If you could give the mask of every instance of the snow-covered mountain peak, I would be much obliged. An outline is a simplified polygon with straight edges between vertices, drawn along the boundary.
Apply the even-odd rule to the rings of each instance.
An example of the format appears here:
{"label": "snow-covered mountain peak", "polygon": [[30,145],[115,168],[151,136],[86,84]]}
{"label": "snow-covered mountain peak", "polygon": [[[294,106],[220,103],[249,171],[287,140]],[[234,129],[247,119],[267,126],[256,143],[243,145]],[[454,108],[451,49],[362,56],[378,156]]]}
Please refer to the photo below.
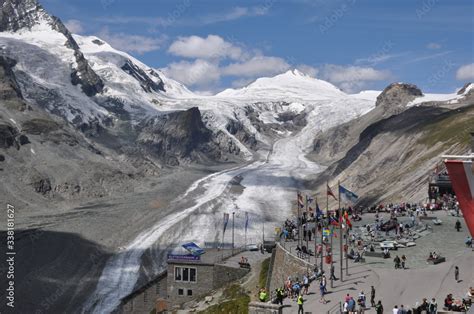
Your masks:
{"label": "snow-covered mountain peak", "polygon": [[315,100],[330,99],[336,97],[344,97],[346,94],[330,83],[307,75],[296,69],[271,77],[265,77],[257,79],[252,83],[240,89],[228,89],[216,95],[218,97],[229,97],[254,99],[293,100]]}
{"label": "snow-covered mountain peak", "polygon": [[34,26],[45,21],[50,23],[54,22],[52,17],[48,14],[36,0],[0,0],[0,31],[5,32],[5,31],[14,32],[23,29],[30,29]]}

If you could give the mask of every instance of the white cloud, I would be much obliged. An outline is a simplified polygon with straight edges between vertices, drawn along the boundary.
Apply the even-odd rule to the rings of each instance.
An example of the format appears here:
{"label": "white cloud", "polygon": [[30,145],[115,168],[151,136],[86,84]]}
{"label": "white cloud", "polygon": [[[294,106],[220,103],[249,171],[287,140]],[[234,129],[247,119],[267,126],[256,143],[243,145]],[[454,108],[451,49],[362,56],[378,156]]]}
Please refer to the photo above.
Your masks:
{"label": "white cloud", "polygon": [[112,46],[117,49],[122,50],[129,52],[135,52],[141,54],[152,51],[159,50],[164,42],[166,38],[164,36],[158,37],[150,37],[139,35],[132,35],[124,33],[110,33],[107,27],[105,27],[96,35],[108,43]]}
{"label": "white cloud", "polygon": [[209,35],[205,38],[197,36],[181,37],[172,43],[168,50],[168,52],[178,56],[189,58],[211,59],[228,58],[236,60],[242,57],[243,55],[242,49],[225,40],[219,36],[215,35]]}
{"label": "white cloud", "polygon": [[211,84],[219,81],[220,77],[220,71],[218,65],[202,59],[198,59],[193,62],[185,61],[175,62],[170,64],[165,68],[161,69],[165,74],[170,77],[189,86],[198,86],[203,87],[211,85]]}
{"label": "white cloud", "polygon": [[253,78],[243,78],[241,79],[233,80],[231,84],[233,88],[240,88],[246,86],[255,81],[255,79]]}
{"label": "white cloud", "polygon": [[411,59],[407,62],[405,63],[413,63],[428,60],[438,58],[444,56],[453,52],[454,51],[445,51],[437,53],[436,53],[419,57]]}
{"label": "white cloud", "polygon": [[429,43],[426,47],[429,49],[434,49],[432,50],[440,49],[442,47],[441,44],[432,42],[433,43]]}
{"label": "white cloud", "polygon": [[82,24],[79,20],[71,19],[69,20],[68,20],[64,23],[66,27],[70,32],[75,34],[79,34],[83,33],[84,29]]}
{"label": "white cloud", "polygon": [[231,76],[250,77],[256,77],[269,75],[273,75],[281,73],[289,69],[290,65],[283,59],[278,57],[262,56],[255,56],[243,62],[229,64],[222,69],[222,74]]}
{"label": "white cloud", "polygon": [[301,65],[296,66],[296,70],[297,69],[302,72],[312,77],[316,77],[319,71],[320,70],[316,68],[309,65],[303,64],[299,64]]}
{"label": "white cloud", "polygon": [[360,90],[367,85],[368,82],[381,81],[391,79],[392,75],[389,70],[378,70],[371,67],[351,66],[346,66],[330,64],[326,64],[320,71],[320,77],[336,85],[343,90],[347,92],[355,92]]}
{"label": "white cloud", "polygon": [[204,16],[199,19],[202,24],[212,24],[220,22],[230,21],[239,19],[245,17],[249,17],[267,15],[269,8],[269,6],[256,6],[254,7],[236,7],[232,9],[228,12],[223,13]]}
{"label": "white cloud", "polygon": [[467,64],[462,66],[457,70],[456,75],[456,79],[462,81],[474,80],[474,63],[470,63],[472,64]]}

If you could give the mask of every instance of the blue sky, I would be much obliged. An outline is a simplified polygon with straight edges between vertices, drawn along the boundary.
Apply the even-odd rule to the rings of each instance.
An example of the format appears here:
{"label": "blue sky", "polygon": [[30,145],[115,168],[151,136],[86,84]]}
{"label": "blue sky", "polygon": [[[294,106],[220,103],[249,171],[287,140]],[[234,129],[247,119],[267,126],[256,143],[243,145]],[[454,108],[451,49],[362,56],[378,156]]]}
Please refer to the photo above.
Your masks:
{"label": "blue sky", "polygon": [[86,35],[97,35],[118,49],[126,51],[150,66],[161,69],[169,76],[183,82],[193,90],[204,92],[216,92],[228,87],[240,87],[261,76],[271,76],[295,67],[315,77],[327,80],[346,91],[355,92],[365,89],[382,89],[391,82],[400,81],[414,83],[427,92],[451,92],[469,81],[474,81],[474,5],[473,1],[443,0],[400,0],[396,1],[328,0],[257,0],[251,1],[133,0],[39,0],[49,12],[60,17],[73,32]]}

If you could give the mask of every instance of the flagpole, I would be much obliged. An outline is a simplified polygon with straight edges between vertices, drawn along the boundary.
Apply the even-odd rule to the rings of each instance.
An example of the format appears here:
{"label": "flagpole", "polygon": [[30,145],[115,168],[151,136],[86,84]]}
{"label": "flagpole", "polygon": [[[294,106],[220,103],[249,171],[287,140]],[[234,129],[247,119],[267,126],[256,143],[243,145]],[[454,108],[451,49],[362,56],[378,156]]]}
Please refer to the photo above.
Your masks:
{"label": "flagpole", "polygon": [[245,215],[245,238],[244,242],[245,244],[245,252],[247,249],[247,236],[248,220],[248,212],[246,212]]}
{"label": "flagpole", "polygon": [[332,252],[333,244],[333,237],[334,227],[331,227],[330,239],[331,257],[330,272],[331,288],[333,288],[333,280],[332,271],[333,259],[332,261],[333,255],[333,250]]}
{"label": "flagpole", "polygon": [[[308,220],[308,198],[306,195],[305,199],[306,207],[306,223],[305,221],[306,227],[306,248],[309,249],[309,240],[308,242],[309,237],[308,235],[309,227],[307,222]],[[310,261],[311,256],[312,255],[308,254],[308,261]]]}
{"label": "flagpole", "polygon": [[224,239],[226,224],[225,219],[226,215],[224,212],[224,223],[222,236],[221,249],[223,249],[224,245]]}
{"label": "flagpole", "polygon": [[[345,244],[346,249],[348,250],[348,241],[349,231],[349,227],[347,226],[348,227],[346,231],[346,235]],[[348,255],[346,250],[345,262],[346,260],[346,276],[350,275],[349,274],[348,269]]]}
{"label": "flagpole", "polygon": [[[324,254],[324,250],[323,243],[324,237],[323,233],[324,227],[324,214],[323,217],[321,219],[321,275],[323,272]],[[326,192],[326,214],[328,217],[329,212],[328,205],[328,189]],[[327,190],[328,188],[328,180],[327,182]],[[329,217],[328,218],[329,220]]]}
{"label": "flagpole", "polygon": [[232,212],[232,257],[234,254],[234,224],[235,216],[235,212]]}
{"label": "flagpole", "polygon": [[297,214],[298,232],[298,244],[301,249],[302,244],[301,233],[301,227],[300,210],[299,200],[300,194],[298,190],[297,195]]}
{"label": "flagpole", "polygon": [[317,197],[315,197],[315,210],[314,208],[315,214],[315,221],[314,237],[314,246],[315,262],[315,266],[317,266],[317,258],[316,254],[317,250],[317,228],[318,228],[317,224],[318,220],[317,217],[318,217],[316,212],[317,212],[318,205],[317,204]]}
{"label": "flagpole", "polygon": [[343,253],[342,230],[342,215],[341,204],[340,185],[340,181],[338,181],[338,200],[339,210],[340,230],[340,270],[341,282],[343,282]]}

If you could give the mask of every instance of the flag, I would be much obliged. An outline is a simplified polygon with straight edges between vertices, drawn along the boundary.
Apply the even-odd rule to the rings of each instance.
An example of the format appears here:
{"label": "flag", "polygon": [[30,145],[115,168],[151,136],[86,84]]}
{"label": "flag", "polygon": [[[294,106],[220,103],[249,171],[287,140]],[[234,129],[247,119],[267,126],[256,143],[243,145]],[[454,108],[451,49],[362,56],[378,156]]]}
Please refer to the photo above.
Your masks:
{"label": "flag", "polygon": [[327,194],[328,196],[332,196],[335,200],[337,200],[336,196],[334,194],[328,184],[327,185]]}
{"label": "flag", "polygon": [[339,226],[339,224],[337,220],[334,216],[330,216],[329,218],[330,220],[330,224],[335,226]]}
{"label": "flag", "polygon": [[345,221],[349,229],[352,228],[352,224],[351,223],[348,215],[348,211],[345,211],[344,214]]}
{"label": "flag", "polygon": [[248,228],[249,222],[249,217],[248,212],[245,212],[245,231],[246,233]]}
{"label": "flag", "polygon": [[345,188],[341,185],[339,185],[339,190],[340,196],[342,201],[343,198],[347,203],[356,203],[358,198],[358,196],[353,192]]}
{"label": "flag", "polygon": [[316,216],[318,217],[323,216],[323,213],[319,207],[318,203],[316,203]]}
{"label": "flag", "polygon": [[327,228],[324,228],[323,231],[323,236],[333,236],[337,238],[337,233],[335,232],[334,231],[331,227],[331,229]]}
{"label": "flag", "polygon": [[229,219],[229,213],[224,213],[224,220],[223,231],[225,234],[226,229]]}
{"label": "flag", "polygon": [[303,198],[302,194],[298,192],[297,194],[298,202],[298,206],[301,206],[299,207],[304,208],[304,205]]}

